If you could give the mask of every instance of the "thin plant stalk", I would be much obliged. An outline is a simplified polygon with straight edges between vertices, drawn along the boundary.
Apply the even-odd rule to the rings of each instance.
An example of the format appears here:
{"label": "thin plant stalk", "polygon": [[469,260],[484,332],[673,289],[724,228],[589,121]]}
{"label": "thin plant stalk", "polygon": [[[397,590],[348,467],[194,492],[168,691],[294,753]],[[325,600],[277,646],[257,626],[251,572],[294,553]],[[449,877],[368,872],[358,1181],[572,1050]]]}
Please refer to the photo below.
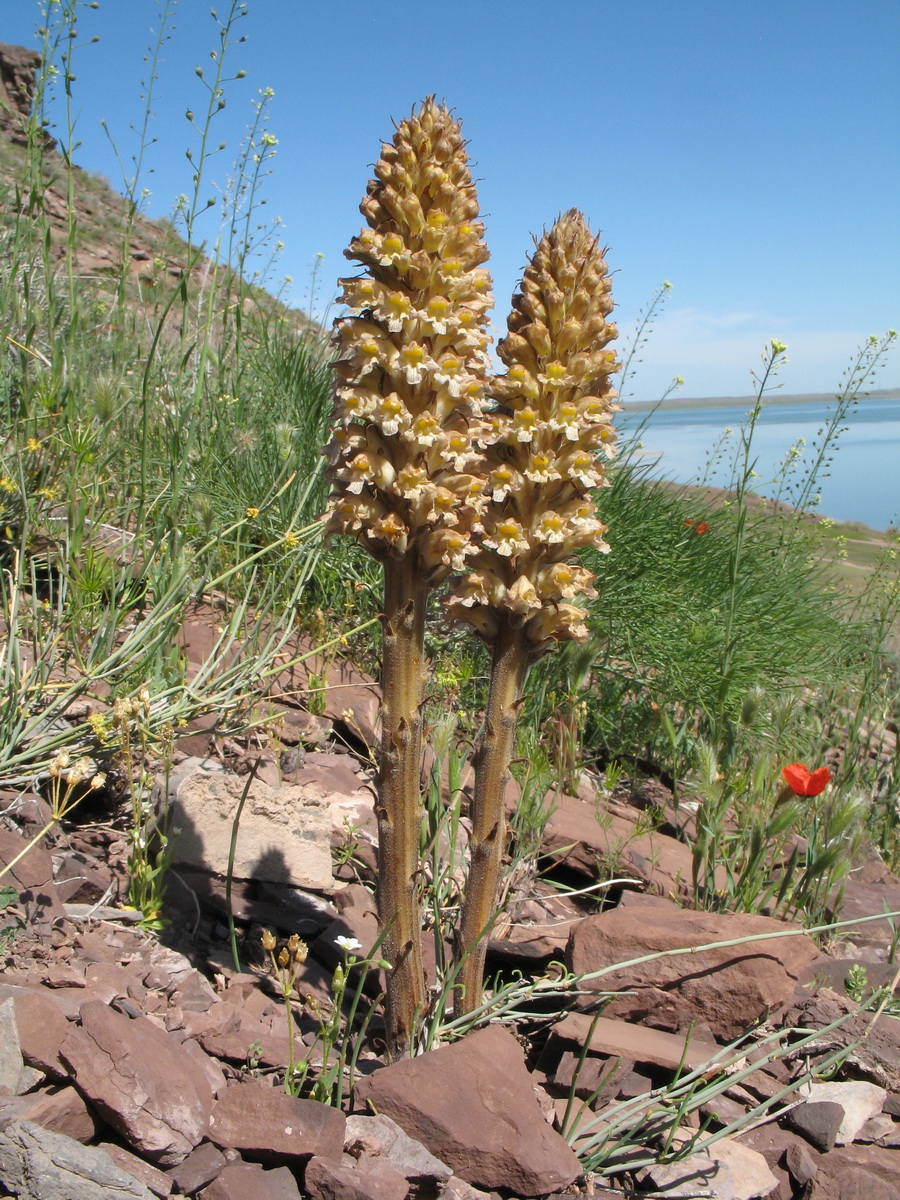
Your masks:
{"label": "thin plant stalk", "polygon": [[399,560],[389,559],[384,564],[384,627],[382,673],[383,698],[380,797],[377,812],[379,833],[377,898],[379,913],[389,915],[384,928],[385,955],[392,965],[387,1001],[387,1024],[397,1045],[408,1047],[425,1002],[424,977],[420,940],[419,881],[420,768],[422,747],[422,714],[424,667],[424,617],[427,588],[411,555]]}
{"label": "thin plant stalk", "polygon": [[474,794],[471,810],[470,864],[458,935],[461,966],[457,985],[460,990],[456,1008],[460,1014],[468,1013],[479,1004],[487,946],[487,933],[492,922],[500,878],[506,826],[504,807],[505,781],[514,746],[519,703],[529,659],[526,637],[523,628],[513,629],[507,621],[498,633],[493,649],[491,680],[484,736],[476,758]]}
{"label": "thin plant stalk", "polygon": [[240,798],[232,825],[225,886],[225,902],[228,920],[229,934],[235,971],[240,973],[242,969],[237,946],[236,931],[231,897],[232,893],[233,871],[241,816],[250,788],[255,777],[261,760],[257,757],[249,773]]}

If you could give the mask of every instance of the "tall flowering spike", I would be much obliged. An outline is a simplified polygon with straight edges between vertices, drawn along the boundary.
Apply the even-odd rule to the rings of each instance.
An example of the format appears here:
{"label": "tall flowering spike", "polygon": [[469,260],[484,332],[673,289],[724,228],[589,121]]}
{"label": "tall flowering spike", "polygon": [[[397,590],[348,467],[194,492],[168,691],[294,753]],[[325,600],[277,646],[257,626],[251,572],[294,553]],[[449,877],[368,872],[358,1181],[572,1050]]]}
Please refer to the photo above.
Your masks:
{"label": "tall flowering spike", "polygon": [[611,415],[617,408],[610,378],[620,368],[610,344],[618,334],[609,317],[613,307],[609,276],[602,252],[581,213],[570,209],[539,241],[514,299],[506,336],[497,348],[507,374],[493,380],[490,391],[496,406],[483,423],[488,504],[481,518],[485,532],[469,573],[453,585],[448,605],[454,616],[470,623],[489,641],[504,623],[523,628],[533,656],[553,640],[583,640],[587,635],[582,610],[570,601],[593,593],[591,572],[572,563],[573,552],[584,545],[608,551],[590,492],[607,483],[606,462],[616,451]]}
{"label": "tall flowering spike", "polygon": [[476,470],[480,457],[472,442],[472,420],[481,414],[489,365],[486,320],[492,301],[490,277],[482,265],[489,257],[459,122],[431,97],[409,118],[399,123],[392,144],[384,144],[361,209],[368,224],[345,253],[366,268],[363,275],[341,280],[343,300],[352,314],[337,322],[335,433],[327,450],[332,491],[329,532],[352,535],[379,560],[415,554],[423,574],[433,582],[462,567],[474,550],[470,537],[478,531],[482,492]]}
{"label": "tall flowering spike", "polygon": [[610,378],[619,367],[609,344],[618,332],[608,319],[613,307],[606,263],[581,214],[571,209],[540,240],[514,300],[508,335],[497,348],[507,373],[491,385],[495,408],[483,419],[487,505],[481,519],[485,532],[469,573],[453,584],[447,603],[453,615],[472,624],[492,649],[491,680],[483,736],[477,755],[471,812],[470,867],[457,937],[458,1010],[472,1013],[480,1004],[488,928],[493,918],[505,840],[504,779],[515,743],[516,717],[528,666],[553,641],[587,638],[583,610],[570,601],[593,593],[591,573],[573,561],[574,551],[584,546],[607,550],[590,491],[606,483],[605,462],[615,451],[611,414],[616,409]]}

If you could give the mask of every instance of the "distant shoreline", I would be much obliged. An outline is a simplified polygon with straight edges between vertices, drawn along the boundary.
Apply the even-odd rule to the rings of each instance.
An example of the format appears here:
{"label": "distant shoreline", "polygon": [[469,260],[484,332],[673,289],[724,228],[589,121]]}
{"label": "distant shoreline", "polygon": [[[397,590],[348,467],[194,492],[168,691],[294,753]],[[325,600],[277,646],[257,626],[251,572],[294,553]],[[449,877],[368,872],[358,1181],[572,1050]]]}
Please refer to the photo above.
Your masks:
{"label": "distant shoreline", "polygon": [[[755,396],[731,396],[729,397],[683,398],[671,397],[662,405],[663,411],[670,413],[680,409],[693,410],[728,408],[752,408],[755,402]],[[777,406],[795,404],[823,404],[833,402],[836,398],[836,393],[797,394],[786,394],[780,393],[765,395],[764,406]],[[622,401],[622,414],[648,412],[658,407],[659,401]],[[861,398],[876,400],[893,400],[900,399],[900,388],[870,390],[862,394]]]}

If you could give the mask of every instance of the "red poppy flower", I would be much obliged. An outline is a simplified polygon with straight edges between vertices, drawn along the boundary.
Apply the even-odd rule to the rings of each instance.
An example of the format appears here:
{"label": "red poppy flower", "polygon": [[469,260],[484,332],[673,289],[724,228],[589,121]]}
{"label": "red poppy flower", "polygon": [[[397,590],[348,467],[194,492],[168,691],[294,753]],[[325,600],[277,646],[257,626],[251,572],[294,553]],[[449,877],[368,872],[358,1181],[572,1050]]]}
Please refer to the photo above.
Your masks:
{"label": "red poppy flower", "polygon": [[704,522],[700,522],[700,523],[696,525],[695,532],[700,535],[710,532],[710,527],[708,523]]}
{"label": "red poppy flower", "polygon": [[688,518],[683,521],[683,525],[686,527],[692,527],[695,523],[693,518]]}
{"label": "red poppy flower", "polygon": [[821,767],[812,772],[802,763],[793,763],[784,767],[781,773],[790,788],[796,795],[804,797],[814,797],[820,794],[831,780],[832,777],[827,767]]}

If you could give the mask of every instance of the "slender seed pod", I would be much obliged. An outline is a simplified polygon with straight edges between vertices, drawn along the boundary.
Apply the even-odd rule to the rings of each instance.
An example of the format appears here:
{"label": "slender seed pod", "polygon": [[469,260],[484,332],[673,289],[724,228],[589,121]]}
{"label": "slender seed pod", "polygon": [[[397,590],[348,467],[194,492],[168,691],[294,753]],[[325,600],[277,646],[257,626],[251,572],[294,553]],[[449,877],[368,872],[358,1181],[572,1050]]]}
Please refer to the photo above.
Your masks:
{"label": "slender seed pod", "polygon": [[398,125],[392,144],[385,144],[360,209],[368,224],[345,252],[365,268],[363,274],[340,281],[350,314],[337,322],[335,429],[327,453],[332,491],[328,532],[352,535],[384,566],[384,597],[382,675],[382,733],[377,814],[379,827],[378,901],[385,957],[391,962],[386,1013],[388,1055],[395,1060],[410,1051],[426,1004],[420,940],[419,883],[419,786],[422,751],[422,707],[425,671],[424,616],[428,589],[474,555],[485,500],[479,450],[472,440],[481,416],[489,367],[486,317],[492,299],[478,205],[458,121],[431,97],[409,118]]}
{"label": "slender seed pod", "polygon": [[608,272],[601,251],[580,213],[571,209],[539,241],[514,300],[506,337],[497,348],[507,374],[491,383],[495,409],[485,418],[483,436],[488,503],[481,517],[485,532],[468,574],[452,583],[447,605],[452,615],[471,624],[492,649],[492,668],[484,735],[475,762],[475,783],[471,810],[470,867],[457,937],[457,1011],[473,1012],[481,1002],[487,931],[494,916],[505,837],[504,780],[514,746],[519,704],[529,664],[555,641],[587,638],[583,610],[570,601],[594,593],[591,573],[572,559],[579,546],[608,550],[590,493],[606,483],[605,461],[614,453],[614,434],[610,419],[616,394],[608,381],[619,365],[608,345],[616,337]]}

